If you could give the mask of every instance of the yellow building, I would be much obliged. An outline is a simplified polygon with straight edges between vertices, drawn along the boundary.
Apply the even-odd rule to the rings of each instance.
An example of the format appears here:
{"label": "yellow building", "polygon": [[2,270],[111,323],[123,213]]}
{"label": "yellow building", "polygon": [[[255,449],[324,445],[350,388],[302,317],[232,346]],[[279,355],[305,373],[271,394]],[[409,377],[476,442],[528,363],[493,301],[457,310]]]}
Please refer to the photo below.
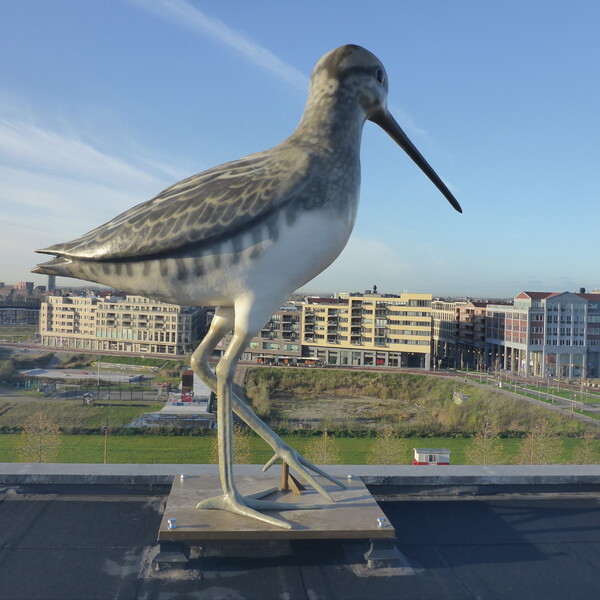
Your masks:
{"label": "yellow building", "polygon": [[110,295],[105,297],[89,296],[51,296],[41,305],[40,318],[40,335],[42,345],[54,348],[81,350],[93,350],[172,355],[181,355],[193,350],[192,342],[198,339],[200,314],[197,308],[172,305],[137,296]]}
{"label": "yellow building", "polygon": [[430,368],[431,336],[431,312],[432,294],[403,293],[399,295],[357,294],[343,293],[337,299],[309,298],[302,308],[302,336],[303,354],[319,360],[324,364],[347,366],[379,366],[421,368]]}

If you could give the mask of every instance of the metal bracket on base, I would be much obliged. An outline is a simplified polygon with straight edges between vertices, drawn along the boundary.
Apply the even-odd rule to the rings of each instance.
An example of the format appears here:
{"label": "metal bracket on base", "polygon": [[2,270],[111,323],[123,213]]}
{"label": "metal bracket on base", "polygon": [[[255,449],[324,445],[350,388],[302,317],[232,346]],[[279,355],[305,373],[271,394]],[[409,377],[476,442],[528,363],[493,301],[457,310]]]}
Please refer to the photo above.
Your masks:
{"label": "metal bracket on base", "polygon": [[154,572],[174,570],[182,570],[186,568],[189,561],[190,549],[186,544],[166,541],[159,544],[159,551],[152,561],[152,568]]}
{"label": "metal bracket on base", "polygon": [[405,565],[406,559],[396,547],[394,538],[388,539],[370,539],[370,549],[364,555],[367,562],[367,569],[396,568]]}
{"label": "metal bracket on base", "polygon": [[283,460],[282,466],[281,491],[288,491],[291,489],[292,492],[297,495],[301,495],[306,488],[289,472],[289,465]]}

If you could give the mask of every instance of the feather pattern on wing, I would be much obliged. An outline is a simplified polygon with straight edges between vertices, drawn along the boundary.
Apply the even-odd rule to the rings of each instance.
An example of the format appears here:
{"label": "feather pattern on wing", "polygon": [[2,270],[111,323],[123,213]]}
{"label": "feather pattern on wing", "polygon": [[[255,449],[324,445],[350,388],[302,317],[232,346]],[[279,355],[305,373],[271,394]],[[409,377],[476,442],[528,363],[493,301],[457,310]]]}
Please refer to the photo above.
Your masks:
{"label": "feather pattern on wing", "polygon": [[310,183],[309,155],[298,147],[282,145],[275,151],[257,153],[233,162],[227,163],[190,177],[168,188],[152,199],[138,205],[73,241],[54,245],[38,252],[73,258],[92,260],[109,260],[158,256],[194,245],[202,245],[250,226],[257,220],[296,198],[304,196]]}

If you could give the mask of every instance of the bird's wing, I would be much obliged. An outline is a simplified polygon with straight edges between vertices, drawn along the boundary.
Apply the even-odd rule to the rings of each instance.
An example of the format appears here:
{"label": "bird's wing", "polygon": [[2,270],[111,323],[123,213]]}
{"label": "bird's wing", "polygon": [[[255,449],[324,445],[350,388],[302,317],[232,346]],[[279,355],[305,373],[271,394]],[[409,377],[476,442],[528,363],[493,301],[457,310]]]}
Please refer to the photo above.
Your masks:
{"label": "bird's wing", "polygon": [[202,244],[245,228],[261,216],[269,213],[301,194],[307,183],[309,170],[307,154],[296,149],[288,149],[284,152],[261,152],[233,162],[218,166],[184,180],[168,188],[152,199],[136,206],[75,240],[55,245],[37,252],[73,258],[93,260],[107,260],[162,255],[191,245]]}

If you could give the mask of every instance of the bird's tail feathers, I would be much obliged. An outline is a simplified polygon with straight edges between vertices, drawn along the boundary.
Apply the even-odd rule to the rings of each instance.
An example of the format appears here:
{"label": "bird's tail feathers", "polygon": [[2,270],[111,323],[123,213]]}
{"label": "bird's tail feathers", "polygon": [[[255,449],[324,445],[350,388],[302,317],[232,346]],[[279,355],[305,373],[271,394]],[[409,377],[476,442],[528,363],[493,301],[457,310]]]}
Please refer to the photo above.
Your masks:
{"label": "bird's tail feathers", "polygon": [[63,257],[56,257],[49,261],[38,265],[30,272],[37,274],[51,275],[69,277],[77,276],[72,271],[73,261]]}

